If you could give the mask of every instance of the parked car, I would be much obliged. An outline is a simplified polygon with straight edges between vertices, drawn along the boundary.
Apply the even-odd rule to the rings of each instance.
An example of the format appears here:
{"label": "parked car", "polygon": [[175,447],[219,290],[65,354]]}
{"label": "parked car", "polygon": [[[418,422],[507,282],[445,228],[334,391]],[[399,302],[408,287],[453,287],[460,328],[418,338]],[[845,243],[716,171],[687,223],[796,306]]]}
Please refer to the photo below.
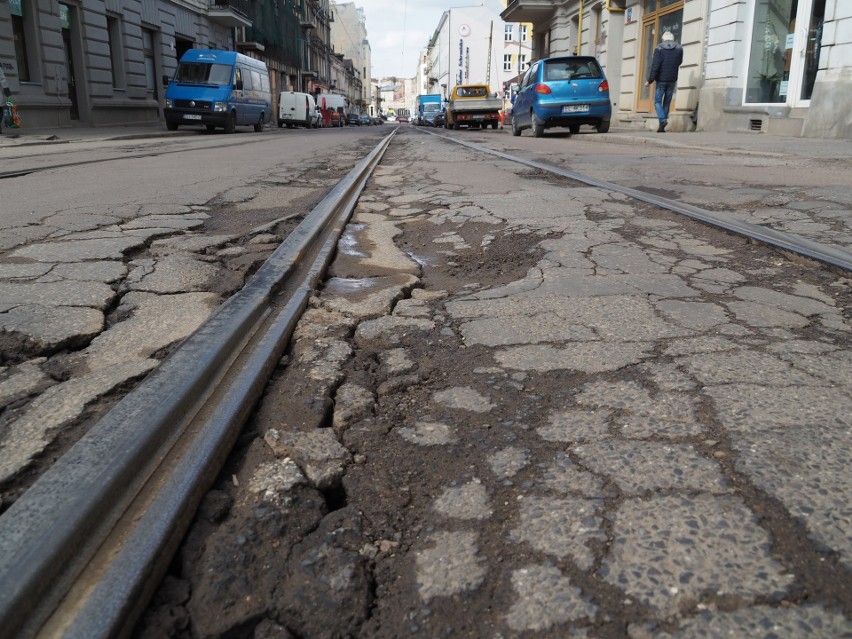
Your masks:
{"label": "parked car", "polygon": [[279,128],[285,125],[289,128],[296,126],[302,126],[308,128],[320,128],[321,114],[312,94],[289,91],[279,93],[279,110],[277,122]]}
{"label": "parked car", "polygon": [[405,116],[397,116],[397,122],[400,123],[407,123],[409,122],[409,118]]}
{"label": "parked car", "polygon": [[355,113],[349,113],[346,117],[346,125],[354,125],[361,126],[361,120],[359,115]]}
{"label": "parked car", "polygon": [[372,119],[372,123],[375,125],[380,125],[384,124],[384,121],[382,117],[378,116],[373,116]]}
{"label": "parked car", "polygon": [[433,126],[438,127],[445,127],[445,112],[441,111],[436,113],[433,121]]}
{"label": "parked car", "polygon": [[366,114],[362,114],[360,117],[360,121],[361,125],[371,125],[372,121],[370,116]]}
{"label": "parked car", "polygon": [[608,83],[602,69],[594,57],[586,56],[566,56],[539,60],[530,67],[524,76],[512,108],[512,134],[519,137],[523,129],[531,128],[535,137],[541,137],[548,127],[567,127],[572,133],[577,133],[581,125],[592,125],[601,133],[609,131],[612,109]]}

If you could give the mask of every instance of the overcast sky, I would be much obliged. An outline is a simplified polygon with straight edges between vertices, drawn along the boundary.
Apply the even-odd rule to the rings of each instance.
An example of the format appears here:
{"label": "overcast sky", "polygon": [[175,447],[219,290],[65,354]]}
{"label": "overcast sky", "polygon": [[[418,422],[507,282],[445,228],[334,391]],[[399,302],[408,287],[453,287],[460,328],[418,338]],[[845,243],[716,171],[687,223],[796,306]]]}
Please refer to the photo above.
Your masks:
{"label": "overcast sky", "polygon": [[414,78],[419,54],[425,47],[438,25],[443,12],[452,7],[480,6],[484,3],[480,0],[354,0],[355,6],[363,8],[366,21],[367,37],[370,44],[372,60],[372,77],[378,79],[391,76],[403,78]]}

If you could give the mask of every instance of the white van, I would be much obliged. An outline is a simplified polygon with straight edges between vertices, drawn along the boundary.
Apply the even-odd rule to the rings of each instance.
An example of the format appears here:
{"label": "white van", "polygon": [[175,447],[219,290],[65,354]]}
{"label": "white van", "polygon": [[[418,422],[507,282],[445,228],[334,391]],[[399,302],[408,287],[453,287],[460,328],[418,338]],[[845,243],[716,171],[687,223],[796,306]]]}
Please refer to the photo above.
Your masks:
{"label": "white van", "polygon": [[321,115],[311,94],[290,91],[280,93],[279,98],[278,117],[277,121],[279,127],[287,126],[289,128],[295,126],[302,126],[308,128],[318,128]]}

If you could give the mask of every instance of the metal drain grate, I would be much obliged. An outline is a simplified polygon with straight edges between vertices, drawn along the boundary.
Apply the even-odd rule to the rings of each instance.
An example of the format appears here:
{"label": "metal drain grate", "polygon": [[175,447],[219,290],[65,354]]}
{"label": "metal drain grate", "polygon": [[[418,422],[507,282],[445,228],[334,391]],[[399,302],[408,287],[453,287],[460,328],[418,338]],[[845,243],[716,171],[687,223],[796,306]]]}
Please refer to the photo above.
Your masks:
{"label": "metal drain grate", "polygon": [[750,122],[749,130],[754,131],[762,131],[763,127],[763,120],[759,119],[751,119]]}

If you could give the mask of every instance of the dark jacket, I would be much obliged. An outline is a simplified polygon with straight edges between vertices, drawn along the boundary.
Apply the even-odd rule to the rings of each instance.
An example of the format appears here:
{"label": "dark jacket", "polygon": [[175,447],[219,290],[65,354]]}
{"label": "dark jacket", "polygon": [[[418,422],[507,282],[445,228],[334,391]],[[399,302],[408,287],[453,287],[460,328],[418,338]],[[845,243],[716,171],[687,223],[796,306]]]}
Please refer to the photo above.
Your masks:
{"label": "dark jacket", "polygon": [[676,82],[678,77],[678,71],[683,59],[683,48],[675,41],[671,40],[669,41],[664,41],[655,48],[651,68],[648,79],[649,83],[658,82]]}

